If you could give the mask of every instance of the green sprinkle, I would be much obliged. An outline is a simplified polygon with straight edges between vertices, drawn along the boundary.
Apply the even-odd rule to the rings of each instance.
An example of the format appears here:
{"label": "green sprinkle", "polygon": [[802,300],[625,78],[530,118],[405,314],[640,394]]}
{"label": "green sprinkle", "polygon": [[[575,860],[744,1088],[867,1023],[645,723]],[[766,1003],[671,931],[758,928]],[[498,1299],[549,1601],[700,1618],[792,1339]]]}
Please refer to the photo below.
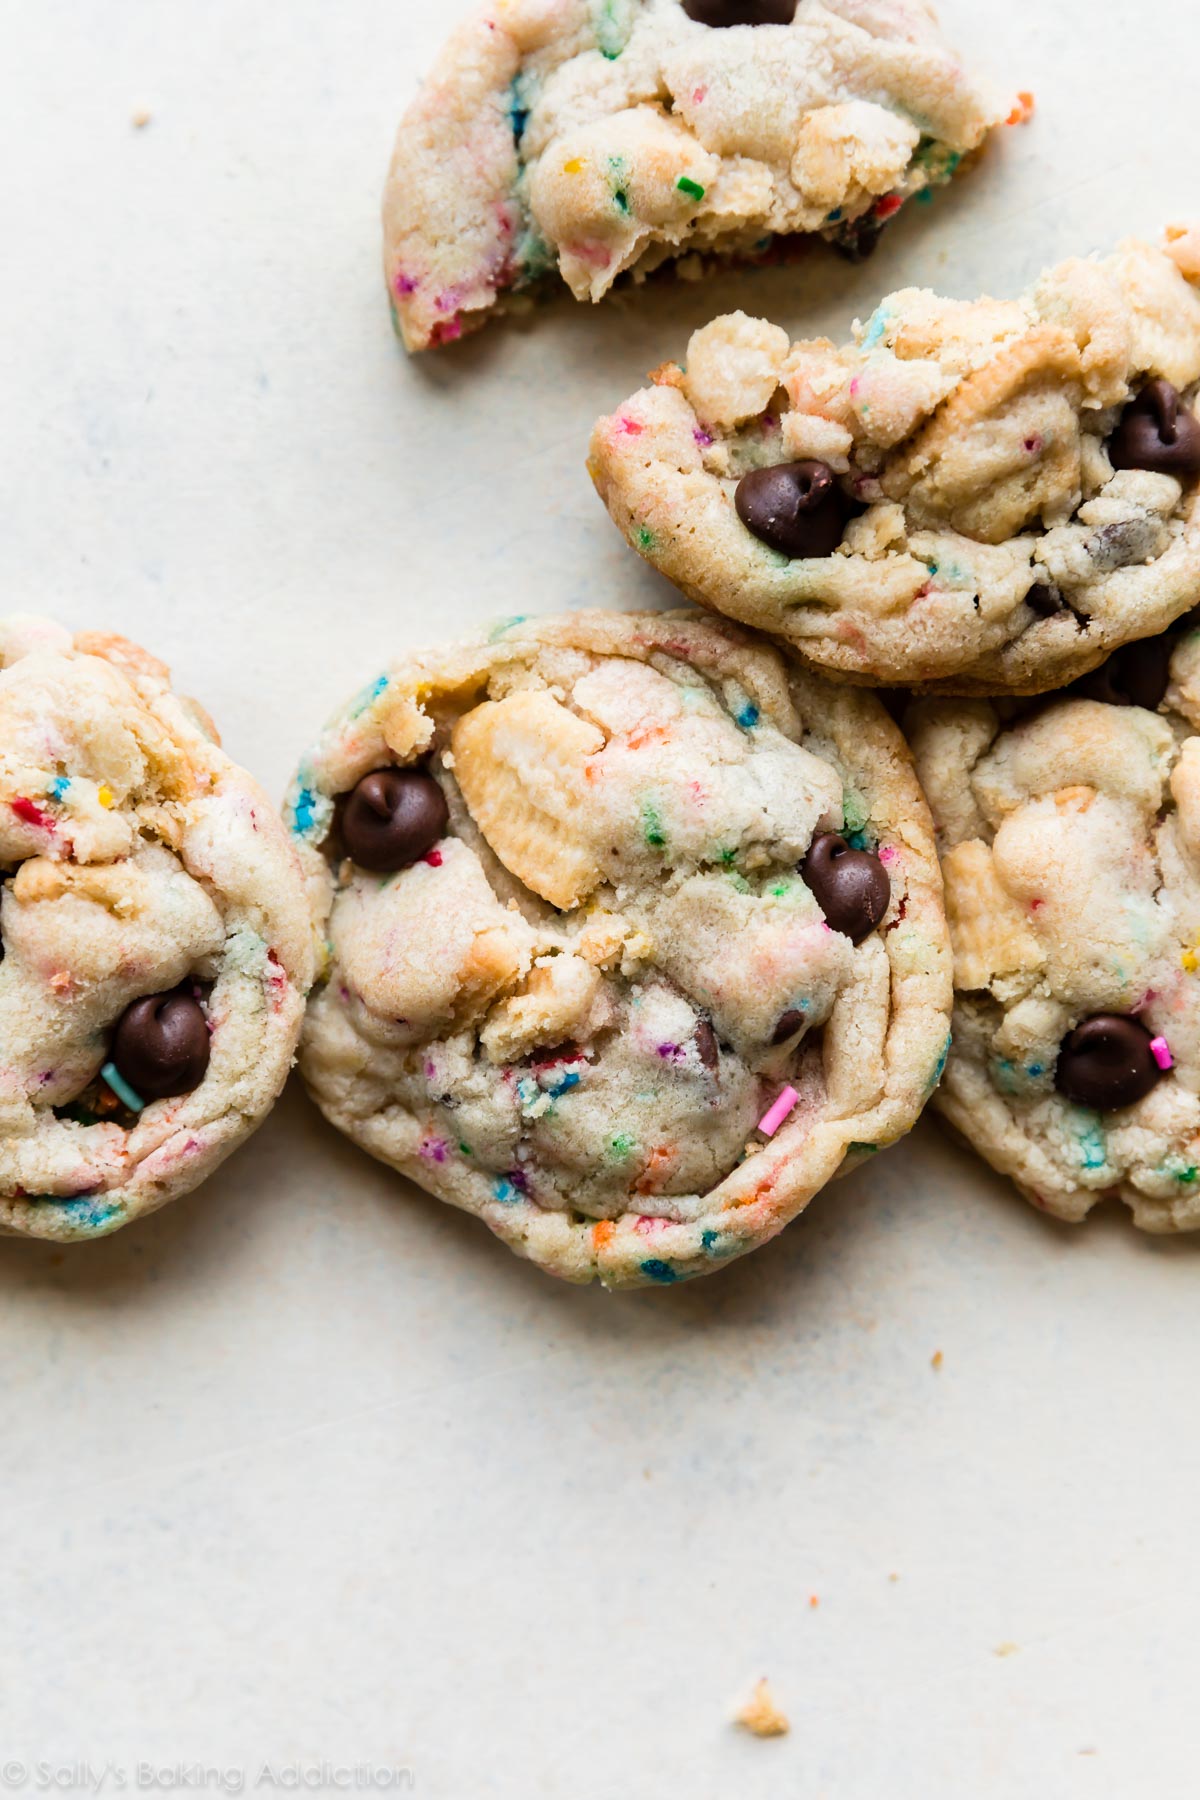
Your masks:
{"label": "green sprinkle", "polygon": [[655,546],[656,541],[654,533],[647,526],[643,525],[637,528],[636,537],[638,548],[644,552],[650,552]]}
{"label": "green sprinkle", "polygon": [[101,1068],[101,1077],[122,1102],[132,1111],[139,1113],[145,1109],[146,1103],[121,1076],[113,1063],[109,1062]]}
{"label": "green sprinkle", "polygon": [[658,849],[665,848],[666,838],[660,814],[651,803],[644,803],[642,813],[644,838],[648,846]]}
{"label": "green sprinkle", "polygon": [[618,210],[623,214],[628,216],[630,209],[627,193],[624,189],[618,189],[614,194],[614,202]]}
{"label": "green sprinkle", "polygon": [[877,1153],[878,1147],[875,1143],[852,1141],[847,1148],[847,1154],[862,1154],[867,1155]]}
{"label": "green sprinkle", "polygon": [[461,1140],[458,1144],[458,1148],[461,1154],[465,1156],[472,1156],[473,1152],[470,1146]]}
{"label": "green sprinkle", "polygon": [[736,859],[737,852],[735,848],[728,848],[720,851],[720,860],[723,866],[727,868],[733,865]]}
{"label": "green sprinkle", "polygon": [[636,1141],[632,1134],[626,1133],[619,1133],[610,1140],[610,1153],[617,1159],[624,1159],[630,1155],[636,1146]]}
{"label": "green sprinkle", "polygon": [[706,190],[704,186],[687,176],[680,176],[676,182],[677,189],[694,200],[699,201],[704,199]]}

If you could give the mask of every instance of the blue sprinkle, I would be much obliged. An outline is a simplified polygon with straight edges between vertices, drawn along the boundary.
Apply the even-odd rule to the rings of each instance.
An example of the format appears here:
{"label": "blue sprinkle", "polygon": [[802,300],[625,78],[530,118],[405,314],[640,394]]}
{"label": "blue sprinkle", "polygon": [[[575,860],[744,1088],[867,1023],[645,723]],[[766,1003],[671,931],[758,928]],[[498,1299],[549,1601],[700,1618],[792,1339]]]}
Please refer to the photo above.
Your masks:
{"label": "blue sprinkle", "polygon": [[501,1178],[494,1182],[493,1191],[497,1200],[504,1205],[510,1205],[518,1203],[521,1198],[520,1193],[512,1183],[505,1179]]}
{"label": "blue sprinkle", "polygon": [[383,674],[367,687],[363,689],[352,704],[349,713],[349,718],[357,718],[378,698],[384,693],[389,684],[389,675]]}
{"label": "blue sprinkle", "polygon": [[503,637],[509,630],[524,622],[529,615],[514,615],[498,621],[489,632],[487,642],[493,644]]}
{"label": "blue sprinkle", "polygon": [[672,1283],[678,1279],[677,1273],[670,1264],[660,1259],[651,1258],[643,1261],[640,1266],[641,1271],[655,1281],[664,1284]]}
{"label": "blue sprinkle", "polygon": [[707,1251],[712,1251],[718,1240],[720,1234],[716,1231],[711,1229],[705,1229],[701,1235],[701,1241],[703,1248]]}
{"label": "blue sprinkle", "polygon": [[1040,1077],[1044,1072],[1044,1066],[1040,1063],[1033,1063],[1027,1066],[1027,1073],[1030,1077],[1035,1078]]}
{"label": "blue sprinkle", "polygon": [[829,213],[826,220],[827,223],[835,223],[841,220],[844,216],[842,207],[838,207]]}
{"label": "blue sprinkle", "polygon": [[932,1092],[938,1084],[945,1069],[952,1044],[952,1038],[948,1036],[944,1047],[930,1078],[928,1091]]}
{"label": "blue sprinkle", "polygon": [[293,832],[298,835],[303,835],[311,829],[315,821],[315,811],[316,797],[310,788],[303,788],[297,797],[293,810]]}
{"label": "blue sprinkle", "polygon": [[562,1075],[558,1081],[550,1090],[551,1094],[555,1097],[579,1085],[581,1078],[580,1073],[576,1071],[571,1071]]}
{"label": "blue sprinkle", "polygon": [[72,784],[70,778],[59,776],[52,782],[50,792],[55,801],[61,801]]}
{"label": "blue sprinkle", "polygon": [[107,1062],[101,1070],[101,1077],[122,1102],[131,1110],[138,1113],[144,1110],[146,1104],[120,1074],[112,1062]]}
{"label": "blue sprinkle", "polygon": [[736,722],[741,729],[752,730],[758,723],[760,716],[759,710],[752,704],[748,703],[736,717]]}
{"label": "blue sprinkle", "polygon": [[864,350],[871,350],[881,342],[886,332],[891,316],[889,309],[882,306],[875,311],[869,323],[861,345]]}
{"label": "blue sprinkle", "polygon": [[60,1203],[62,1210],[74,1224],[99,1230],[121,1215],[123,1208],[118,1204],[86,1197]]}

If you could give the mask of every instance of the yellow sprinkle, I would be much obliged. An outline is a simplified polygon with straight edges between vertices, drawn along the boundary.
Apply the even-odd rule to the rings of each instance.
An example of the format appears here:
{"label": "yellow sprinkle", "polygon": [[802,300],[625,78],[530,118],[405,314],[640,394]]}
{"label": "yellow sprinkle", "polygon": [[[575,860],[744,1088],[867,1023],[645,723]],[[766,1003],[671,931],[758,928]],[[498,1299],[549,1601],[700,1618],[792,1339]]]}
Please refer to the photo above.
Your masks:
{"label": "yellow sprinkle", "polygon": [[114,802],[114,795],[106,783],[100,787],[98,791],[97,798],[101,806],[106,809],[111,809]]}
{"label": "yellow sprinkle", "polygon": [[563,173],[572,175],[581,172],[584,166],[583,159],[578,157],[573,157],[563,164]]}
{"label": "yellow sprinkle", "polygon": [[1188,972],[1194,972],[1197,968],[1199,959],[1195,950],[1187,950],[1182,953],[1181,958],[1181,963],[1184,970]]}

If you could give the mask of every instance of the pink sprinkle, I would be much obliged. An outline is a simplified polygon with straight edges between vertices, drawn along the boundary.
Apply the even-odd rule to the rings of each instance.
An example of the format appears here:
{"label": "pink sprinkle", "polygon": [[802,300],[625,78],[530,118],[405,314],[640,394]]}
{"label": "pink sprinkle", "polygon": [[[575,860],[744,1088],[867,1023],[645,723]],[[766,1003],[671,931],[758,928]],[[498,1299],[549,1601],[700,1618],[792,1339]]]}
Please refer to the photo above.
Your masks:
{"label": "pink sprinkle", "polygon": [[878,853],[879,861],[886,866],[890,864],[896,860],[898,853],[893,846],[888,845],[880,849]]}
{"label": "pink sprinkle", "polygon": [[423,1140],[418,1149],[418,1154],[424,1159],[441,1164],[445,1162],[448,1146],[445,1140],[436,1137]]}
{"label": "pink sprinkle", "polygon": [[695,428],[693,432],[694,441],[702,448],[711,446],[714,441],[713,436],[706,431],[700,428]]}
{"label": "pink sprinkle", "polygon": [[669,1220],[661,1217],[648,1215],[638,1215],[634,1222],[634,1228],[640,1235],[651,1235],[658,1231],[665,1229],[669,1224]]}
{"label": "pink sprinkle", "polygon": [[36,827],[53,829],[55,821],[52,816],[44,812],[30,798],[19,796],[10,803],[12,812],[22,821]]}
{"label": "pink sprinkle", "polygon": [[1044,446],[1044,441],[1041,436],[1036,435],[1024,440],[1024,448],[1026,452],[1032,455],[1039,455]]}
{"label": "pink sprinkle", "polygon": [[702,104],[707,94],[707,88],[704,86],[700,86],[693,91],[692,98],[692,103],[696,105]]}
{"label": "pink sprinkle", "polygon": [[443,857],[441,852],[437,848],[433,848],[427,852],[422,860],[427,864],[435,868],[440,868],[443,864]]}
{"label": "pink sprinkle", "polygon": [[1165,1071],[1173,1068],[1173,1057],[1168,1042],[1164,1036],[1158,1035],[1151,1040],[1149,1048],[1159,1069]]}
{"label": "pink sprinkle", "polygon": [[889,218],[899,211],[903,203],[898,195],[893,194],[882,197],[876,204],[873,210],[875,218],[882,220]]}
{"label": "pink sprinkle", "polygon": [[772,1137],[797,1105],[799,1098],[798,1091],[789,1085],[785,1087],[772,1106],[759,1122],[758,1128],[765,1136]]}
{"label": "pink sprinkle", "polygon": [[456,317],[448,320],[439,321],[432,327],[430,335],[430,342],[436,346],[448,344],[461,338],[463,334],[463,326],[460,318]]}
{"label": "pink sprinkle", "polygon": [[618,431],[627,435],[641,435],[643,431],[643,426],[635,420],[627,416],[621,415],[616,422]]}
{"label": "pink sprinkle", "polygon": [[394,281],[394,292],[398,298],[405,298],[411,296],[419,288],[419,281],[414,277],[407,274],[402,270],[397,272]]}

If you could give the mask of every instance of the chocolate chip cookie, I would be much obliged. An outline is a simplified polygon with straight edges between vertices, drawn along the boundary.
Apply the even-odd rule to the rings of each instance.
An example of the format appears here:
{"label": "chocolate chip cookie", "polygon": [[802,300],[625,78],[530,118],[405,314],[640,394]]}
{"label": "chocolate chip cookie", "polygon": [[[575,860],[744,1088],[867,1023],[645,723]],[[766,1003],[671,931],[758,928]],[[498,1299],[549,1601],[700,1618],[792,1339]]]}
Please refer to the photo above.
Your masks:
{"label": "chocolate chip cookie", "polygon": [[913,288],[888,296],[845,348],[823,339],[791,343],[782,329],[739,313],[719,319],[693,335],[684,367],[671,364],[594,430],[590,465],[600,495],[630,543],[692,599],[771,633],[834,678],[955,693],[1042,693],[1096,668],[1119,644],[1159,632],[1194,605],[1200,588],[1200,424],[1194,411],[1200,375],[1200,241],[1180,229],[1161,251],[1131,240],[1106,259],[1071,260],[1048,272],[1021,300],[959,302]]}
{"label": "chocolate chip cookie", "polygon": [[994,1167],[1009,1175],[1035,1205],[1065,1220],[1080,1221],[1101,1198],[1119,1197],[1145,1230],[1164,1232],[1200,1228],[1200,735],[1200,632],[1191,620],[1171,636],[1126,648],[1070,695],[1017,712],[984,701],[919,701],[910,714],[911,740],[938,830],[955,967],[954,1045],[935,1103]]}
{"label": "chocolate chip cookie", "polygon": [[405,657],[389,667],[338,716],[299,770],[287,806],[329,945],[305,1028],[300,1068],[321,1109],[347,1136],[439,1197],[477,1215],[514,1250],[569,1280],[665,1284],[708,1271],[775,1235],[839,1169],[878,1150],[908,1130],[938,1078],[948,1042],[949,953],[928,816],[901,735],[872,695],[827,685],[727,625],[685,616],[592,613],[511,623],[486,640]]}
{"label": "chocolate chip cookie", "polygon": [[126,639],[93,633],[72,634],[47,620],[11,616],[0,627],[0,1231],[64,1241],[106,1234],[195,1187],[262,1121],[284,1083],[297,1043],[313,961],[312,925],[298,862],[277,812],[252,779],[218,748],[212,724],[198,707],[172,693],[167,668]]}
{"label": "chocolate chip cookie", "polygon": [[758,257],[783,235],[818,232],[854,255],[864,254],[905,200],[947,179],[1007,108],[969,76],[944,42],[925,0],[546,0],[491,0],[456,30],[400,128],[384,200],[386,275],[398,328],[411,351],[453,340],[556,271],[578,300],[599,300],[623,272],[642,276],[683,255]]}

